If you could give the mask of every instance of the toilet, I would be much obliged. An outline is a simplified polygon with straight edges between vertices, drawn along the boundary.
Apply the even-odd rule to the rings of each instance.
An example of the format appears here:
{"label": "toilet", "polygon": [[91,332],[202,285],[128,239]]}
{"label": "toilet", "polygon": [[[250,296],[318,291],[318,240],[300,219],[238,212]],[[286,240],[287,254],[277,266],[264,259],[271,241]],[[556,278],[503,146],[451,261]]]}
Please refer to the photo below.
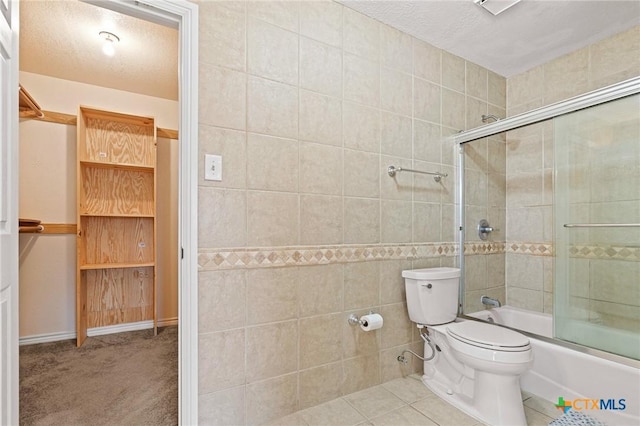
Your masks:
{"label": "toilet", "polygon": [[527,337],[515,331],[495,325],[469,320],[457,319],[460,269],[456,268],[440,267],[402,271],[405,283],[408,313],[411,321],[417,324],[425,341],[423,383],[436,394],[469,415],[489,425],[526,425],[519,381],[519,377],[531,367],[533,360],[532,348]]}

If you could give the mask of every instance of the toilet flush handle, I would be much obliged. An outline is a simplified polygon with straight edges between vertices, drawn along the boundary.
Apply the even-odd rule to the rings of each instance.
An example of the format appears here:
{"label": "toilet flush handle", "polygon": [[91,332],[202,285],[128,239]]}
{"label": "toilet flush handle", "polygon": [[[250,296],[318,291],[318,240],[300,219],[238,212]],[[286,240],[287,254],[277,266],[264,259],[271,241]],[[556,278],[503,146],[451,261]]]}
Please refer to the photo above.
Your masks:
{"label": "toilet flush handle", "polygon": [[430,289],[432,288],[432,284],[430,283],[426,284],[422,284],[422,286],[427,288]]}

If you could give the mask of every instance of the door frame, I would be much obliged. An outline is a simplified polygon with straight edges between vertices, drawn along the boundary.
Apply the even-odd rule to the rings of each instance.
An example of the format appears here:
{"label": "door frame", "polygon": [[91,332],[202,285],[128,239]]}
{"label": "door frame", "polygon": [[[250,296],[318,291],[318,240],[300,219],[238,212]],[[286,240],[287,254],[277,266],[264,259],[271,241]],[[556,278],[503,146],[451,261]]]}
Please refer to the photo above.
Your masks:
{"label": "door frame", "polygon": [[19,3],[14,0],[0,0],[0,73],[3,77],[0,81],[0,137],[0,356],[0,424],[17,424],[19,419],[19,362],[18,341],[19,337],[18,294],[18,179],[18,87],[19,61]]}
{"label": "door frame", "polygon": [[179,247],[178,288],[179,366],[179,424],[190,425],[198,423],[198,273],[197,260],[198,202],[198,33],[198,5],[184,0],[82,0],[82,1],[127,15],[178,29],[179,35],[179,53],[178,66],[180,119],[179,124],[179,173],[178,240]]}

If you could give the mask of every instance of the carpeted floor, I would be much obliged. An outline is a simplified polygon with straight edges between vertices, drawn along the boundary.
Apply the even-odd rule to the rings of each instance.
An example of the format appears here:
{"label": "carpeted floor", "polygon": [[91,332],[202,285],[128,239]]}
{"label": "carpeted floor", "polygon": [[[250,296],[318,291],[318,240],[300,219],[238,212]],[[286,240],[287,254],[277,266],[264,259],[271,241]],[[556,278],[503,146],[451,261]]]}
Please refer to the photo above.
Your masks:
{"label": "carpeted floor", "polygon": [[176,425],[178,421],[178,327],[164,327],[154,337],[151,330],[122,333],[88,338],[81,348],[76,348],[74,340],[20,347],[20,425]]}

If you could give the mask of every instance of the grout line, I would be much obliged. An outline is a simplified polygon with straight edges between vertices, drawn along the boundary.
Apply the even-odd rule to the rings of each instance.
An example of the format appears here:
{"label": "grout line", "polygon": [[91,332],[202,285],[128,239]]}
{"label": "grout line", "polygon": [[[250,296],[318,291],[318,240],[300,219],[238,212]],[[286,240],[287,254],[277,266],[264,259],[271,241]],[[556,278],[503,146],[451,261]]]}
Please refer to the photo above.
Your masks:
{"label": "grout line", "polygon": [[[249,171],[248,167],[249,136],[248,132],[249,128],[249,72],[248,66],[249,48],[249,13],[247,4],[245,2],[244,6],[244,77],[245,99],[244,136],[245,152],[244,188],[245,216],[245,225],[244,246],[247,247],[249,240],[249,186],[248,177]],[[244,421],[247,420],[249,413],[249,405],[247,391],[248,351],[247,327],[248,321],[248,312],[247,308],[248,302],[248,279],[246,271],[243,274],[245,286],[245,292],[244,303],[245,313],[244,324],[242,324],[244,340],[244,368],[242,384],[243,392],[243,405],[242,409]]]}
{"label": "grout line", "polygon": [[369,418],[346,399],[348,397],[358,392],[353,392],[349,394],[342,397],[340,398],[342,399],[352,408],[364,418],[367,420],[369,420]]}
{"label": "grout line", "polygon": [[[341,96],[341,115],[340,119],[341,133],[341,165],[340,172],[342,175],[341,189],[342,217],[342,243],[346,243],[346,198],[345,191],[346,175],[345,170],[346,166],[345,157],[346,150],[345,143],[345,125],[344,121],[345,109],[345,48],[344,50],[345,42],[345,20],[344,7],[341,14],[342,28],[341,34],[342,40],[340,52],[341,68],[340,72],[341,84],[340,90]],[[344,269],[342,275],[343,306],[342,307],[344,312]],[[344,377],[344,366],[343,368],[343,379]]]}
{"label": "grout line", "polygon": [[[301,55],[302,51],[301,44],[301,37],[299,33],[299,12],[298,15],[298,33],[296,33],[297,47],[297,84],[296,88],[297,92],[296,96],[297,102],[297,126],[296,130],[297,148],[297,162],[298,166],[297,187],[298,230],[297,235],[298,244],[300,244],[302,240],[302,229],[303,225],[302,209],[301,180],[302,170],[301,157],[302,145],[300,135],[300,128],[302,100],[301,79]],[[297,408],[299,408],[299,382],[298,385],[298,401]],[[298,359],[299,357],[299,337],[300,333],[298,333]]]}
{"label": "grout line", "polygon": [[432,419],[427,416],[419,410],[414,407],[413,406],[412,404],[427,398],[424,398],[407,405],[411,408],[411,409],[418,413],[423,417],[431,421],[436,424],[439,424]]}

